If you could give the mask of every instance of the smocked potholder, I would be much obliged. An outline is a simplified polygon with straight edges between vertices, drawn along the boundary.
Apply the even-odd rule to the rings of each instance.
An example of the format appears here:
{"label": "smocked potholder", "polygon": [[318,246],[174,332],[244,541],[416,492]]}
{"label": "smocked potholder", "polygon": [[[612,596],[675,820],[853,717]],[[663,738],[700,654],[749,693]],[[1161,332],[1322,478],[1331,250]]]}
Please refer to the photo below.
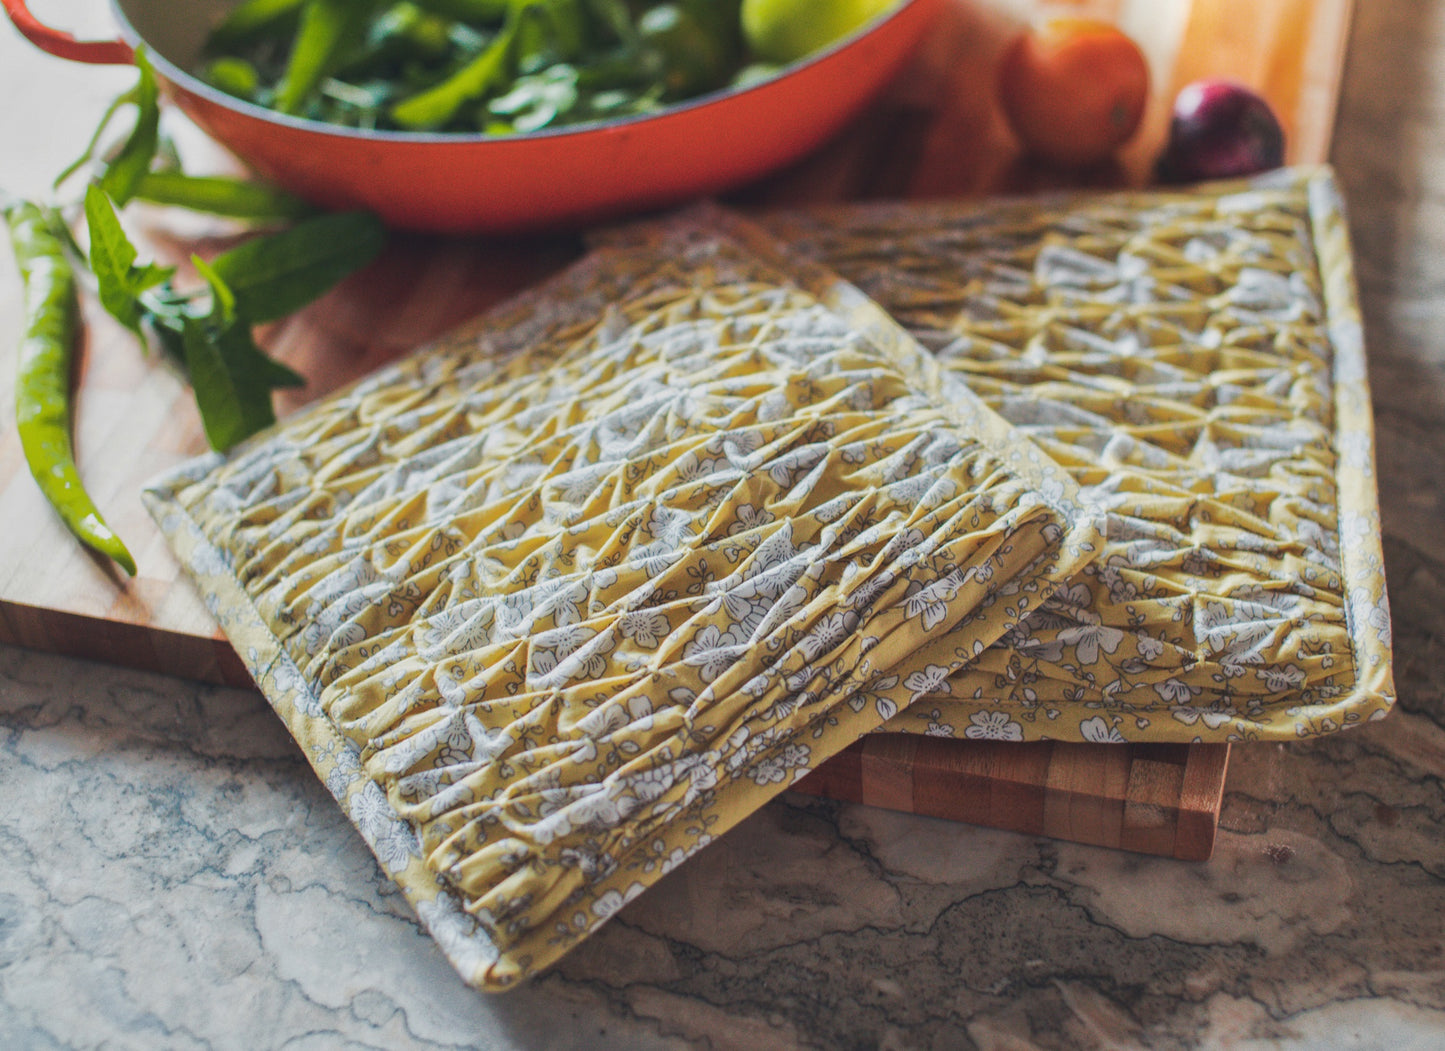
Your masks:
{"label": "smocked potholder", "polygon": [[1068,477],[940,372],[935,362],[859,293],[812,267],[768,260],[694,216],[629,250],[603,251],[434,346],[310,407],[226,457],[203,457],[156,482],[146,495],[157,521],[268,698],[463,976],[480,988],[499,989],[548,964],[649,884],[819,763],[924,694],[934,693],[1097,552],[1097,521],[1077,511]]}
{"label": "smocked potholder", "polygon": [[1384,715],[1393,702],[1390,644],[1364,349],[1342,201],[1328,169],[1293,169],[1252,180],[1184,190],[1084,195],[978,204],[950,202],[847,206],[767,216],[762,221],[797,250],[827,264],[874,298],[991,406],[1035,440],[1109,511],[1105,555],[954,680],[946,702],[914,704],[886,729],[988,738],[1117,741],[1283,739],[1329,732]]}

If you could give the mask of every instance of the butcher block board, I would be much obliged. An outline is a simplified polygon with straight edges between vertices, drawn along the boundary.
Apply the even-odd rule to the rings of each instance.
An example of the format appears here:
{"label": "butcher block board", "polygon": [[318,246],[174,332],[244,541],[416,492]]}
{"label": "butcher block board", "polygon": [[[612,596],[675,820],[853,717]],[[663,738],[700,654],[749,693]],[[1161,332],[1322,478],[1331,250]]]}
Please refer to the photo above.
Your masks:
{"label": "butcher block board", "polygon": [[[1351,10],[1350,0],[1090,0],[1046,4],[1025,0],[955,0],[891,90],[831,143],[797,166],[731,196],[741,206],[858,199],[1016,194],[1073,186],[1107,188],[1144,185],[1167,130],[1167,103],[1182,84],[1201,76],[1224,76],[1252,86],[1272,101],[1286,129],[1290,164],[1326,159]],[[206,447],[190,395],[160,363],[144,358],[132,340],[88,299],[77,370],[76,447],[81,470],[100,508],[137,557],[140,574],[130,581],[75,544],[44,503],[27,472],[13,426],[0,432],[0,642],[228,684],[250,685],[244,669],[175,563],[138,499],[143,482]],[[1209,856],[1227,767],[1228,745],[1020,745],[888,735],[872,735],[810,776],[803,788],[815,794],[1047,836],[1190,859]],[[361,376],[563,266],[581,250],[576,237],[498,241],[395,236],[380,260],[324,299],[263,334],[266,347],[308,377],[308,386],[279,400],[282,413]],[[998,111],[991,86],[998,55],[1022,22],[1047,10],[1114,19],[1145,47],[1153,69],[1153,98],[1139,137],[1114,160],[1085,173],[1052,170],[1021,156]],[[130,71],[77,67],[35,52],[6,24],[0,26],[0,87],[6,98],[46,99],[47,105],[0,108],[0,187],[19,195],[40,195],[80,148],[109,100],[131,82]],[[137,228],[161,260],[178,262],[225,246],[224,230],[174,214],[140,214]],[[14,349],[21,325],[18,282],[8,253],[0,252],[0,403],[13,404]],[[89,3],[70,25],[80,36],[109,34],[105,7]],[[201,139],[195,170],[227,163]],[[176,125],[183,147],[195,131]]]}

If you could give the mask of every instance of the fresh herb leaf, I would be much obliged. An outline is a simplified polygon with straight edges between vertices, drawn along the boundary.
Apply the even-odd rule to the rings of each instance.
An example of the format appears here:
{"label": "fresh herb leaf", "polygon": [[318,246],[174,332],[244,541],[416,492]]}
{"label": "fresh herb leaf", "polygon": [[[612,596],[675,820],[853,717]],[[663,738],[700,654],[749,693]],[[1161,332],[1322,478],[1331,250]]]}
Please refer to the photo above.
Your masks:
{"label": "fresh herb leaf", "polygon": [[[266,355],[255,342],[248,320],[237,312],[237,297],[213,266],[194,256],[193,264],[206,281],[211,293],[211,311],[205,318],[188,314],[180,319],[181,348],[208,442],[217,450],[224,451],[276,421],[270,392],[276,387],[297,385],[305,381],[290,369]],[[174,329],[176,318],[172,318],[169,325]]]}
{"label": "fresh herb leaf", "polygon": [[236,299],[234,294],[214,268],[198,255],[192,255],[191,261],[196,270],[208,284],[212,295],[212,311],[211,320],[228,326],[236,320]]}
{"label": "fresh herb leaf", "polygon": [[315,209],[304,201],[277,188],[261,183],[221,176],[193,176],[174,171],[149,171],[136,184],[133,199],[234,218],[254,220],[290,220],[314,214]]}
{"label": "fresh herb leaf", "polygon": [[271,399],[271,386],[258,362],[270,362],[256,345],[248,327],[238,322],[216,325],[204,319],[188,318],[183,322],[182,343],[186,368],[195,396],[208,442],[215,450],[224,451],[276,421]]}
{"label": "fresh herb leaf", "polygon": [[135,101],[136,89],[132,89],[118,96],[111,102],[91,137],[83,153],[57,176],[52,185],[58,188],[80,169],[92,160],[107,129],[111,122],[122,107]]}
{"label": "fresh herb leaf", "polygon": [[96,277],[101,304],[115,319],[137,334],[141,335],[141,322],[145,309],[140,300],[141,293],[166,281],[173,275],[174,269],[149,264],[143,267],[135,267],[137,251],[127,236],[105,192],[93,182],[86,190],[85,210],[90,239],[89,264]]}
{"label": "fresh herb leaf", "polygon": [[143,48],[137,48],[134,58],[140,76],[132,100],[137,109],[136,122],[128,138],[100,178],[101,187],[118,206],[122,206],[130,200],[141,180],[149,170],[159,145],[159,95],[156,77]]}
{"label": "fresh herb leaf", "polygon": [[385,228],[371,212],[324,214],[277,233],[254,238],[216,257],[211,265],[236,296],[237,312],[251,322],[259,323],[285,317],[321,296],[336,283],[374,258],[385,244]]}

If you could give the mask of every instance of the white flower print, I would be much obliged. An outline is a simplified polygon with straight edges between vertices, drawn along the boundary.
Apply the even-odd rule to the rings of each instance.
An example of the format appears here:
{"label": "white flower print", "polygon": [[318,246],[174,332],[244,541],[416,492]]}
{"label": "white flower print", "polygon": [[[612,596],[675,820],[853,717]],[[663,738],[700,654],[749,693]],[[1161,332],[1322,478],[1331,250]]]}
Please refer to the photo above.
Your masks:
{"label": "white flower print", "polygon": [[697,668],[704,681],[713,682],[738,660],[745,655],[746,647],[738,645],[736,641],[714,624],[707,624],[684,647],[682,660],[686,664]]}
{"label": "white flower print", "polygon": [[1204,707],[1182,705],[1171,708],[1170,715],[1179,722],[1191,726],[1202,720],[1209,729],[1216,729],[1228,722],[1234,715],[1233,710],[1222,700],[1212,705]]}
{"label": "white flower print", "polygon": [[421,850],[414,831],[403,823],[397,822],[388,827],[386,831],[372,843],[373,851],[384,868],[391,873],[397,873],[405,869],[412,859],[421,857]]}
{"label": "white flower print", "polygon": [[1111,725],[1101,716],[1096,716],[1080,723],[1080,731],[1085,740],[1093,743],[1110,744],[1127,743],[1125,739],[1115,726]]}
{"label": "white flower print", "polygon": [[642,803],[653,802],[672,788],[675,782],[674,772],[667,766],[641,772],[626,779],[627,789]]}
{"label": "white flower print", "polygon": [[1228,601],[1207,601],[1197,620],[1196,628],[1200,640],[1206,644],[1211,653],[1234,663],[1259,664],[1277,633],[1289,622],[1299,602],[1292,596],[1265,598],[1242,589]]}
{"label": "white flower print", "polygon": [[1101,649],[1110,654],[1117,650],[1125,634],[1120,630],[1095,623],[1081,625],[1061,630],[1057,636],[1060,643],[1074,647],[1080,661],[1087,666],[1096,663]]}
{"label": "white flower print", "polygon": [[615,641],[610,630],[599,632],[576,625],[540,632],[532,640],[527,677],[529,687],[537,689],[555,689],[572,680],[598,678],[606,672],[606,656],[614,647]]}
{"label": "white flower print", "polygon": [[917,701],[921,697],[927,695],[950,694],[952,690],[948,680],[950,669],[944,665],[929,664],[922,670],[911,673],[903,681],[903,685],[911,691],[910,703]]}
{"label": "white flower print", "polygon": [[575,624],[583,619],[581,605],[587,603],[588,589],[582,582],[574,580],[552,580],[536,587],[537,595],[534,604],[535,616],[551,615],[555,624],[560,627]]}
{"label": "white flower print", "polygon": [[1108,590],[1110,599],[1117,604],[1125,604],[1136,600],[1139,596],[1137,586],[1125,579],[1118,566],[1111,562],[1109,565],[1100,566],[1096,572],[1099,580]]}
{"label": "white flower print", "polygon": [[638,882],[634,882],[627,889],[625,893],[621,893],[616,890],[609,890],[599,897],[592,903],[591,910],[594,916],[601,920],[608,919],[644,890],[644,885]]}
{"label": "white flower print", "polygon": [[343,800],[354,779],[354,771],[345,769],[337,766],[327,772],[324,781],[326,787],[333,797],[339,801]]}
{"label": "white flower print", "polygon": [[743,470],[752,470],[755,466],[753,454],[763,446],[763,436],[758,430],[734,430],[720,433],[707,442],[706,449],[710,452],[722,455],[730,463]]}
{"label": "white flower print", "polygon": [[884,570],[858,581],[844,600],[845,604],[856,609],[865,611],[870,608],[874,601],[896,582],[897,576],[891,572]]}
{"label": "white flower print", "polygon": [[498,951],[486,937],[475,918],[458,907],[448,895],[440,895],[434,899],[417,901],[415,908],[423,924],[462,973],[475,973],[496,960]]}
{"label": "white flower print", "polygon": [[368,781],[349,801],[348,813],[352,821],[363,834],[370,838],[382,833],[388,823],[396,819],[383,790],[376,783]]}
{"label": "white flower print", "polygon": [[634,798],[619,794],[615,782],[601,785],[589,785],[586,794],[575,799],[559,813],[565,813],[574,826],[603,831],[614,828],[636,811],[637,804]]}
{"label": "white flower print", "polygon": [[1136,632],[1136,647],[1141,658],[1147,661],[1155,660],[1165,652],[1166,648],[1165,642],[1152,636],[1146,635],[1141,632]]}
{"label": "white flower print", "polygon": [[613,855],[590,845],[577,848],[563,848],[559,853],[558,857],[561,864],[566,867],[575,867],[589,883],[605,878],[617,869],[617,863]]}
{"label": "white flower print", "polygon": [[727,532],[729,536],[758,529],[775,521],[775,515],[766,509],[749,503],[738,505],[734,512],[734,520],[729,526]]}
{"label": "white flower print", "polygon": [[1306,677],[1304,671],[1293,664],[1287,664],[1283,666],[1271,665],[1259,669],[1257,674],[1271,692],[1280,692],[1296,689],[1304,683]]}
{"label": "white flower print", "polygon": [[970,724],[965,730],[965,737],[969,739],[988,740],[1021,741],[1023,738],[1022,725],[1011,720],[1005,711],[976,711],[970,715]]}
{"label": "white flower print", "polygon": [[350,801],[348,812],[351,819],[371,846],[378,859],[389,872],[397,872],[404,868],[412,858],[420,856],[420,849],[413,831],[395,815],[382,789],[373,782],[369,782]]}
{"label": "white flower print", "polygon": [[559,498],[566,503],[576,505],[586,504],[598,489],[601,482],[606,479],[616,465],[612,463],[597,463],[576,469],[559,476],[551,483],[557,487]]}
{"label": "white flower print", "polygon": [[427,621],[420,638],[423,644],[422,654],[429,659],[435,659],[450,653],[460,653],[486,646],[491,640],[491,631],[494,621],[494,608],[491,602],[483,600],[472,600],[449,610],[444,610]]}
{"label": "white flower print", "polygon": [[856,628],[858,621],[857,613],[846,611],[828,615],[821,619],[800,641],[799,645],[805,660],[811,663],[841,645]]}
{"label": "white flower print", "polygon": [[1161,699],[1171,705],[1182,705],[1191,700],[1195,694],[1199,692],[1197,687],[1192,687],[1187,683],[1177,678],[1171,677],[1163,682],[1155,684],[1154,689]]}
{"label": "white flower print", "polygon": [[1079,582],[1064,585],[1057,589],[1047,601],[1049,607],[1064,613],[1076,619],[1093,605],[1093,595],[1086,583]]}
{"label": "white flower print", "polygon": [[686,511],[665,506],[658,506],[653,508],[647,527],[648,532],[660,544],[668,548],[677,548],[692,535],[692,515]]}
{"label": "white flower print", "polygon": [[608,701],[593,709],[577,720],[575,725],[579,731],[594,739],[604,739],[628,724],[629,714],[622,704],[615,701]]}
{"label": "white flower print", "polygon": [[666,617],[660,612],[654,609],[640,609],[624,613],[618,620],[618,629],[622,636],[647,649],[655,649],[670,630],[670,625]]}
{"label": "white flower print", "polygon": [[798,560],[798,551],[792,541],[792,523],[784,522],[782,526],[771,534],[753,551],[745,574],[748,580],[752,580],[762,593],[774,596],[796,579],[797,572],[787,575],[787,579],[773,584],[771,590],[765,587],[764,581],[772,579],[776,571],[788,567]]}
{"label": "white flower print", "polygon": [[924,586],[911,583],[905,601],[906,614],[911,618],[918,618],[925,630],[932,630],[949,617],[949,604],[956,598],[961,581],[959,574],[955,571]]}
{"label": "white flower print", "polygon": [[496,641],[505,641],[523,638],[530,634],[532,625],[533,607],[532,597],[529,591],[523,590],[505,596],[495,607],[493,636]]}
{"label": "white flower print", "polygon": [[702,458],[693,453],[688,453],[677,461],[675,469],[678,480],[684,483],[699,481],[708,478],[729,467],[725,460],[717,458]]}
{"label": "white flower print", "polygon": [[634,547],[629,555],[628,561],[650,576],[659,576],[666,572],[670,567],[685,557],[685,552],[662,542],[655,542]]}
{"label": "white flower print", "polygon": [[815,443],[790,450],[767,465],[769,477],[781,488],[792,489],[800,484],[800,479],[827,458],[828,452],[827,444]]}
{"label": "white flower print", "polygon": [[748,580],[726,591],[721,597],[722,606],[735,627],[732,633],[739,638],[755,638],[759,630],[768,619],[768,615],[775,605],[773,598],[761,595],[755,580]]}
{"label": "white flower print", "polygon": [[785,780],[787,773],[786,767],[781,756],[772,756],[758,763],[748,770],[747,774],[753,782],[761,786],[779,783]]}
{"label": "white flower print", "polygon": [[937,507],[953,497],[956,491],[956,485],[947,478],[940,479],[932,472],[922,472],[899,479],[888,485],[887,490],[890,498],[906,506],[918,506],[928,508]]}
{"label": "white flower print", "polygon": [[464,715],[470,753],[474,761],[481,763],[491,763],[506,753],[509,748],[515,743],[515,739],[507,727],[488,728],[474,715],[469,712]]}

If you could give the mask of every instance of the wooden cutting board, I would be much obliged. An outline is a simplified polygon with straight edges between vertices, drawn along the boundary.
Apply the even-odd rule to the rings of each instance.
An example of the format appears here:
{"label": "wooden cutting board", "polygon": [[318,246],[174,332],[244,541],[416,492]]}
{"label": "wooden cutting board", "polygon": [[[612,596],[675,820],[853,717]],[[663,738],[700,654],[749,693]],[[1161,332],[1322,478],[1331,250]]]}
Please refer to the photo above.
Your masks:
{"label": "wooden cutting board", "polygon": [[[1271,100],[1285,124],[1291,164],[1326,158],[1351,8],[1349,0],[955,0],[894,88],[835,141],[799,165],[732,196],[741,205],[891,197],[977,196],[1085,185],[1099,188],[1143,184],[1166,131],[1168,103],[1180,85],[1201,76],[1227,76],[1253,86]],[[224,684],[250,684],[244,669],[174,562],[137,497],[145,480],[205,447],[189,394],[163,366],[142,357],[134,343],[91,302],[77,371],[76,446],[82,472],[102,511],[138,557],[140,576],[128,582],[76,545],[46,507],[29,477],[12,427],[0,433],[0,641]],[[934,816],[1192,860],[1209,856],[1227,767],[1227,745],[1020,745],[873,735],[807,778],[804,791]],[[381,260],[319,303],[270,330],[264,342],[311,381],[279,404],[282,413],[362,375],[561,267],[580,251],[576,239],[486,241],[397,236]],[[1114,162],[1082,175],[1051,170],[1020,156],[993,101],[992,72],[1003,46],[1022,21],[1047,9],[1115,19],[1146,48],[1154,73],[1154,97],[1139,137]],[[46,105],[0,108],[0,186],[15,194],[42,194],[84,141],[108,101],[131,80],[128,71],[80,68],[37,54],[8,25],[0,26],[0,98],[46,100]],[[159,258],[177,262],[216,245],[216,228],[160,214],[142,226]],[[20,327],[18,284],[9,254],[0,252],[0,402],[13,403],[14,348]],[[107,32],[103,5],[69,27],[89,36]],[[225,163],[182,126],[182,144],[206,162]]]}

